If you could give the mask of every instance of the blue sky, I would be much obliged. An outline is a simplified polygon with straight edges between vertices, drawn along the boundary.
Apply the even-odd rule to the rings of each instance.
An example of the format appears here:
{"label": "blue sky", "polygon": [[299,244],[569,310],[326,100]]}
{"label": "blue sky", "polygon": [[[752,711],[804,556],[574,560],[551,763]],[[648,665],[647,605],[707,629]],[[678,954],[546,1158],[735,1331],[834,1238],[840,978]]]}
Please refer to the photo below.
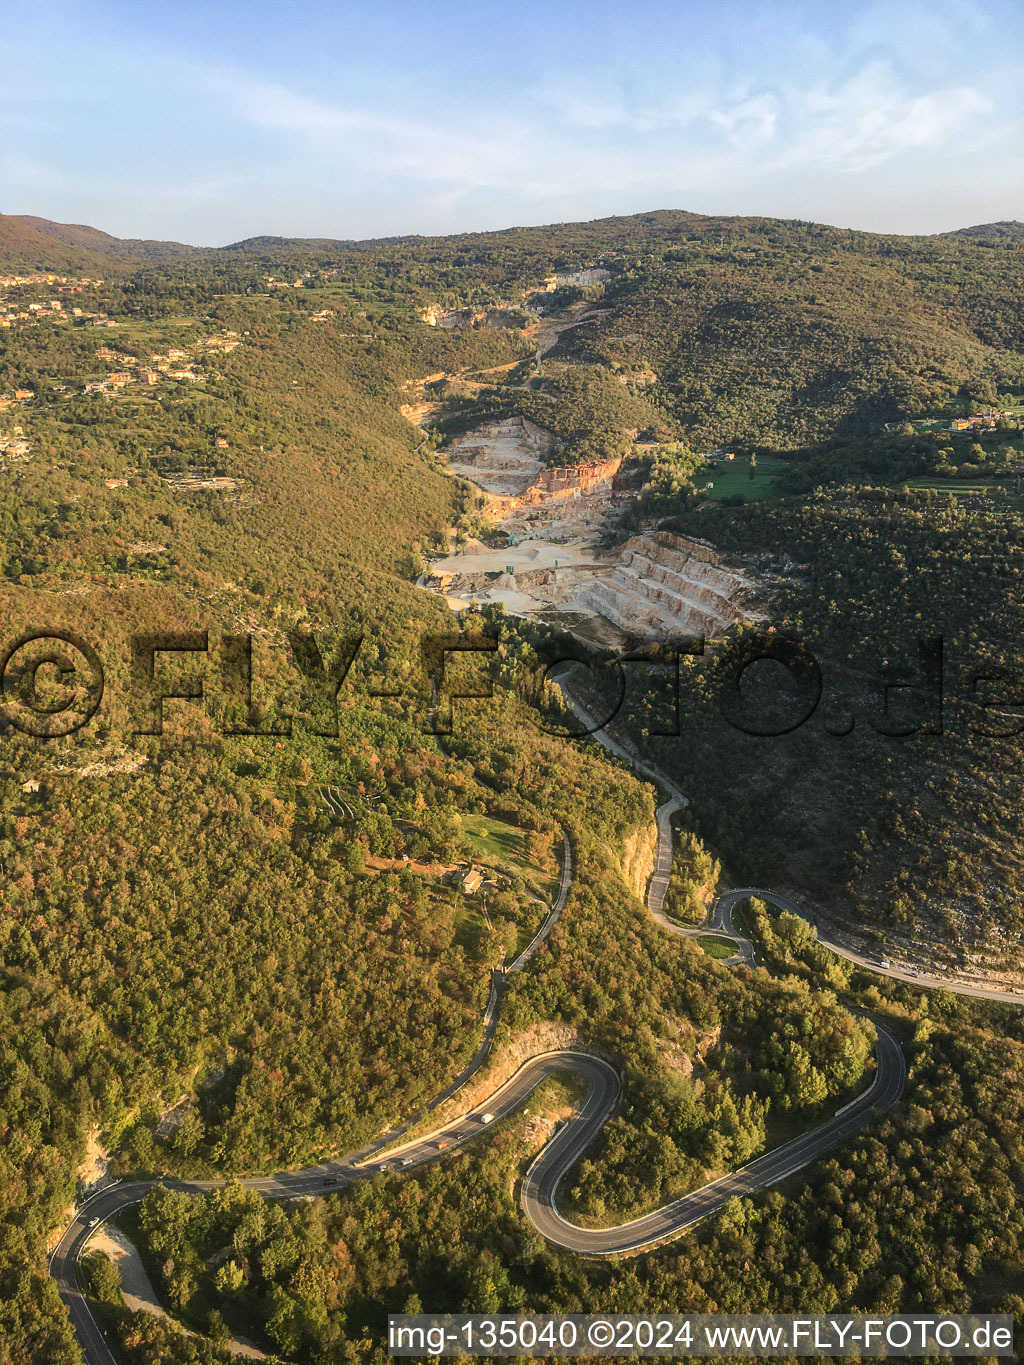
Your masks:
{"label": "blue sky", "polygon": [[1024,36],[1018,0],[857,3],[646,3],[433,0],[431,4],[179,0],[169,7],[140,0],[37,0],[30,13],[7,0],[0,103],[0,210],[93,224],[117,235],[167,237],[213,246],[260,233],[345,237],[473,230],[670,208],[802,218],[877,230],[925,232],[1024,215]]}

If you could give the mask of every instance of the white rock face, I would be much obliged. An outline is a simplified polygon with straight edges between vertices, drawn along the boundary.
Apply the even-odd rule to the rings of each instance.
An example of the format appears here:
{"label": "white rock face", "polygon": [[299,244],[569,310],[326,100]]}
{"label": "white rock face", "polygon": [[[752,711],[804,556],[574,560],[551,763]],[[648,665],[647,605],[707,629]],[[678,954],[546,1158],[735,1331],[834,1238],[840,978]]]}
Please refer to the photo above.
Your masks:
{"label": "white rock face", "polygon": [[545,466],[544,456],[558,445],[553,435],[521,416],[484,424],[465,435],[453,438],[449,446],[450,465],[454,473],[471,481],[487,493],[503,496],[518,496],[534,483]]}
{"label": "white rock face", "polygon": [[741,619],[753,616],[754,584],[738,571],[727,567],[713,549],[700,542],[665,532],[655,532],[630,539],[618,552],[618,559],[608,574],[595,578],[576,600],[630,633],[717,635]]}
{"label": "white rock face", "polygon": [[502,601],[512,614],[529,615],[553,610],[580,617],[600,617],[624,634],[652,639],[694,635],[718,636],[739,620],[758,618],[754,584],[743,573],[726,565],[712,547],[695,540],[660,531],[634,537],[610,554],[601,554],[591,545],[557,545],[535,542],[474,556],[451,557],[435,564],[430,587],[460,601]]}

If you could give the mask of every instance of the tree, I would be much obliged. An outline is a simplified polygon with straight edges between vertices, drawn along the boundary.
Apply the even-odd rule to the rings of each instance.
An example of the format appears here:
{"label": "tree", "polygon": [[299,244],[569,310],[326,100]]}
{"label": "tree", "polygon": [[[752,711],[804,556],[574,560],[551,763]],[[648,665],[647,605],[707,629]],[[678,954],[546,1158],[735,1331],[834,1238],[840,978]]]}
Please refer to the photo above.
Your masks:
{"label": "tree", "polygon": [[109,1256],[101,1252],[94,1252],[83,1260],[83,1271],[86,1284],[90,1292],[102,1302],[116,1306],[124,1305],[120,1272]]}
{"label": "tree", "polygon": [[174,1132],[171,1142],[173,1149],[186,1157],[192,1154],[202,1141],[205,1131],[204,1125],[195,1110],[189,1109],[183,1117]]}
{"label": "tree", "polygon": [[226,1348],[231,1339],[231,1334],[222,1314],[219,1309],[213,1307],[208,1314],[206,1327],[207,1333],[214,1345],[222,1349]]}
{"label": "tree", "polygon": [[234,1259],[228,1259],[218,1269],[215,1275],[214,1280],[218,1292],[230,1295],[238,1292],[244,1284],[244,1274],[240,1265]]}

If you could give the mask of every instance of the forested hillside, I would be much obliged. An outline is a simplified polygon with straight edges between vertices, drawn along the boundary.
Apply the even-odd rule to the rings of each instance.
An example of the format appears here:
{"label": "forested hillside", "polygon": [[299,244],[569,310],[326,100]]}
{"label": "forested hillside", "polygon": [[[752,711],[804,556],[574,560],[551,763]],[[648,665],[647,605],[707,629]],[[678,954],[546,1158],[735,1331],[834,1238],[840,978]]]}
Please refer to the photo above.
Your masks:
{"label": "forested hillside", "polygon": [[[821,698],[808,717],[808,697],[794,684],[780,689],[770,664],[757,664],[745,678],[743,707],[734,705],[733,660],[755,656],[766,640],[763,627],[752,628],[704,669],[684,670],[679,736],[649,742],[660,762],[702,793],[694,805],[695,825],[743,881],[789,886],[814,898],[839,924],[870,925],[887,941],[912,945],[923,934],[936,954],[1002,968],[1019,963],[1022,930],[1019,808],[1013,775],[1020,765],[1020,520],[985,503],[927,490],[846,489],[778,503],[691,509],[670,523],[734,551],[758,571],[774,628],[802,644],[820,672]],[[655,727],[665,701],[657,687],[627,703],[633,733]]]}
{"label": "forested hillside", "polygon": [[[877,668],[915,665],[918,635],[945,635],[960,688],[970,666],[1019,666],[1020,440],[1016,416],[949,436],[949,420],[983,406],[1017,412],[1024,387],[1021,237],[1006,223],[935,238],[881,237],[801,223],[663,213],[505,232],[356,243],[255,238],[220,249],[118,239],[82,226],[0,217],[0,581],[7,647],[40,634],[3,676],[0,788],[0,1361],[36,1365],[79,1359],[67,1316],[46,1273],[46,1252],[81,1188],[97,1176],[234,1175],[278,1169],[355,1148],[441,1091],[476,1049],[493,970],[538,929],[568,836],[576,878],[553,936],[509,987],[494,1048],[501,1059],[555,1036],[601,1050],[623,1074],[623,1102],[572,1178],[573,1216],[606,1225],[676,1197],[830,1113],[873,1070],[871,1030],[848,1007],[884,1015],[909,1048],[911,1088],[893,1115],[778,1190],[729,1207],[693,1237],[624,1265],[590,1266],[541,1242],[507,1193],[547,1130],[519,1115],[447,1166],[296,1205],[255,1207],[247,1195],[148,1196],[135,1229],[166,1305],[209,1342],[122,1317],[108,1266],[93,1264],[90,1281],[134,1362],[215,1358],[229,1325],[296,1362],[382,1360],[374,1336],[391,1308],[1022,1309],[1019,1021],[1012,1012],[878,983],[823,953],[802,921],[750,911],[767,963],[755,972],[658,931],[638,894],[651,870],[657,792],[593,744],[556,733],[560,712],[539,677],[551,626],[472,610],[461,618],[416,584],[432,556],[505,544],[446,465],[444,439],[491,417],[526,417],[550,434],[549,463],[624,457],[615,492],[630,508],[606,541],[660,525],[709,542],[756,578],[761,625],[805,637],[828,677],[821,715],[782,739],[753,738],[722,722],[716,689],[743,627],[683,674],[680,739],[655,738],[654,709],[631,693],[620,723],[690,795],[668,908],[695,919],[721,880],[792,886],[850,925],[890,936],[933,934],[935,960],[1020,955],[1022,872],[1015,747],[970,733],[971,708],[950,709],[949,735],[891,739],[863,720],[843,736],[820,723],[867,704]],[[439,740],[423,638],[462,630],[496,641]],[[103,692],[85,723],[64,735],[57,718],[90,700],[67,659],[84,641],[102,665]],[[716,502],[704,452],[730,447],[748,490]],[[983,480],[982,491],[902,490],[918,478]],[[537,1112],[555,1122],[570,1100],[556,1084]],[[757,460],[779,471],[762,502]],[[468,699],[484,675],[495,696]]]}

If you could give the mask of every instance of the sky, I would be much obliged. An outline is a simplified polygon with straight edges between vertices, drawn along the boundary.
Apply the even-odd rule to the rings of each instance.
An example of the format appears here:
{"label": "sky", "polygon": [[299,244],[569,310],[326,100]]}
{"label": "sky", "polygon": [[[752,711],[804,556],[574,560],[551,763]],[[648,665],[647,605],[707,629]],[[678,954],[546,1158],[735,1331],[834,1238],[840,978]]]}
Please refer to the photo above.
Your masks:
{"label": "sky", "polygon": [[0,0],[2,72],[0,83],[0,211],[89,224],[113,233],[217,245],[260,234],[346,238],[484,230],[672,208],[712,214],[752,214],[811,220],[878,231],[929,232],[1024,216],[1024,23],[1018,0],[841,1],[775,3],[605,0],[440,0],[424,3],[228,0],[179,0],[171,7],[141,0],[35,0],[29,23],[18,0]]}

